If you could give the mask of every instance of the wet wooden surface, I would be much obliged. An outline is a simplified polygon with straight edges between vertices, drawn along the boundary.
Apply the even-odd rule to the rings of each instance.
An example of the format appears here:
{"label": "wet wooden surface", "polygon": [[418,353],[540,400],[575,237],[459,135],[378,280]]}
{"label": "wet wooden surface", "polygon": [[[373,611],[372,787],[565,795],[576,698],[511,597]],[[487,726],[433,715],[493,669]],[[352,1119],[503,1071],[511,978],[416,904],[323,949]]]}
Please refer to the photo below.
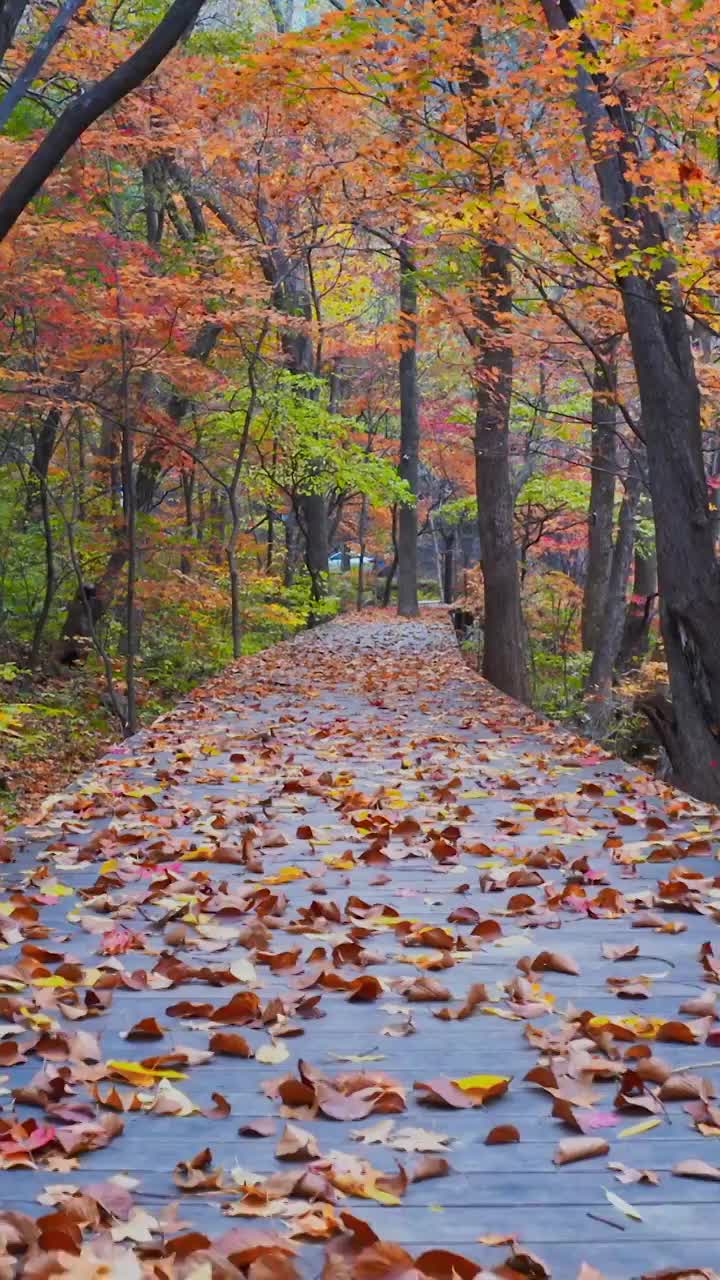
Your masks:
{"label": "wet wooden surface", "polygon": [[[618,1111],[615,1124],[596,1132],[610,1143],[610,1155],[556,1168],[552,1153],[573,1131],[552,1115],[552,1097],[523,1078],[542,1059],[525,1032],[559,1027],[568,1008],[606,1017],[693,1021],[678,1006],[713,991],[698,957],[702,943],[718,939],[717,817],[588,746],[530,717],[480,681],[463,665],[444,620],[383,624],[341,621],[240,664],[106,760],[16,839],[16,862],[2,868],[4,924],[12,920],[12,888],[36,895],[40,920],[51,932],[40,944],[91,970],[151,971],[165,953],[222,970],[253,953],[235,942],[216,952],[197,952],[192,877],[201,871],[217,887],[265,886],[289,867],[307,874],[274,887],[289,903],[272,924],[272,952],[302,948],[297,971],[276,973],[257,963],[260,998],[298,999],[308,976],[307,957],[319,946],[329,952],[353,925],[368,924],[365,946],[380,955],[373,966],[338,968],[345,978],[374,973],[388,988],[375,1002],[349,1002],[346,993],[310,985],[306,994],[320,994],[321,1019],[294,1019],[302,1035],[277,1039],[290,1053],[282,1065],[219,1057],[189,1070],[178,1086],[202,1109],[220,1092],[231,1105],[229,1117],[125,1114],[125,1132],[103,1149],[84,1153],[73,1172],[55,1173],[43,1165],[0,1171],[1,1206],[39,1214],[38,1194],[56,1182],[93,1183],[119,1170],[140,1178],[139,1201],[150,1208],[181,1197],[181,1217],[211,1235],[228,1230],[227,1195],[181,1195],[173,1184],[173,1168],[208,1144],[215,1164],[265,1174],[284,1168],[274,1157],[275,1138],[242,1138],[237,1129],[255,1116],[280,1116],[280,1104],[263,1093],[263,1083],[294,1072],[299,1058],[332,1075],[353,1069],[332,1055],[383,1055],[355,1069],[385,1071],[407,1089],[407,1110],[395,1120],[447,1135],[450,1176],[412,1184],[397,1208],[351,1197],[342,1204],[414,1253],[440,1243],[490,1267],[500,1264],[509,1250],[478,1243],[485,1234],[514,1234],[562,1280],[590,1262],[610,1280],[629,1280],[661,1269],[720,1266],[717,1182],[674,1176],[673,1165],[693,1157],[720,1164],[720,1136],[702,1136],[681,1103],[669,1103],[656,1128],[634,1137],[617,1135],[650,1116],[641,1109]],[[423,972],[406,961],[439,953],[402,946],[387,913],[442,927],[460,905],[502,925],[502,937],[474,951],[463,945],[473,926],[456,923],[454,965],[433,975],[451,990],[453,1008],[476,981],[488,985],[490,1008],[511,1010],[499,985],[518,976],[517,960],[547,950],[571,954],[581,974],[542,973],[538,978],[556,1005],[534,1017],[509,1020],[479,1011],[461,1022],[434,1018],[441,1004],[408,1002],[392,984]],[[165,1010],[183,1000],[224,1004],[244,983],[219,987],[195,981],[163,989],[115,989],[103,1015],[74,1023],[43,1005],[62,1031],[85,1029],[99,1035],[104,1060],[142,1059],[181,1046],[208,1047],[207,1019],[169,1017]],[[439,1076],[458,1078],[480,1073],[513,1076],[506,1096],[470,1111],[423,1106],[413,1084]],[[713,1048],[713,1020],[698,1044],[605,1041],[612,1056],[644,1043],[678,1071],[700,1073],[716,1089],[720,1081],[720,1037]],[[301,1120],[325,1153],[342,1149],[392,1172],[398,1152],[352,1141],[351,1132],[383,1118],[374,1114],[363,1121]],[[106,913],[108,930],[120,925],[142,933],[148,948],[108,958],[78,916]],[[547,846],[564,852],[566,865],[540,869],[541,884],[505,890],[489,882]],[[418,834],[384,842],[388,861],[360,860],[374,842],[364,812],[418,820]],[[240,847],[245,832],[255,830],[256,872],[238,864],[179,860],[196,847]],[[670,909],[657,888],[680,868],[702,876],[694,900]],[[339,904],[340,922],[303,931],[300,910],[314,900]],[[609,884],[620,890],[628,910],[595,917],[582,906]],[[620,998],[606,984],[617,976],[651,975],[649,998]],[[607,1166],[609,1160],[658,1173],[660,1185],[621,1185]],[[35,1053],[6,1071],[5,1090],[18,1089],[36,1076],[43,1059]],[[147,1016],[168,1028],[162,1041],[130,1043],[121,1034]],[[411,1009],[416,1033],[400,1039],[381,1034],[401,1007]],[[447,826],[458,828],[456,857],[440,862],[430,848]],[[612,1112],[618,1079],[595,1082],[598,1101],[585,1113]],[[646,909],[686,928],[677,934],[633,926]],[[184,945],[169,947],[163,931],[171,913],[188,916]],[[505,1122],[518,1127],[520,1143],[486,1147],[487,1132]],[[639,944],[639,957],[619,963],[602,957],[602,944]],[[307,1243],[300,1254],[307,1276],[320,1274],[324,1247]],[[582,894],[548,911],[541,906],[572,879]],[[18,941],[3,949],[4,992],[22,952]],[[642,1220],[630,1219],[607,1201],[606,1188],[634,1205]],[[345,913],[351,894],[378,907],[370,918]],[[3,1094],[2,1117],[40,1115]],[[271,1041],[266,1029],[235,1027],[256,1048]],[[539,910],[505,914],[518,893],[529,895]],[[204,915],[205,922],[237,926],[256,916]],[[165,899],[144,899],[162,874],[168,883]],[[40,1008],[32,981],[23,994],[26,1009]],[[280,831],[288,843],[268,848],[266,834]],[[21,1037],[32,1030],[29,1014],[17,1017]],[[569,863],[584,856],[590,869],[569,872]],[[164,850],[140,873],[149,848]],[[286,1230],[282,1217],[262,1223]],[[467,852],[482,841],[488,852]]]}

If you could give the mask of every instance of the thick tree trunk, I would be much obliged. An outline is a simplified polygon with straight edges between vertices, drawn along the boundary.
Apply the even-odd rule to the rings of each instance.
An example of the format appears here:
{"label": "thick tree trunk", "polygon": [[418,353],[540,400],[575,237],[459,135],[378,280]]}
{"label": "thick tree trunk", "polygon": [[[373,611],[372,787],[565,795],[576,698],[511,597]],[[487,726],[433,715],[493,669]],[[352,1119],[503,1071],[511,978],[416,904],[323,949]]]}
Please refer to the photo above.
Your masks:
{"label": "thick tree trunk", "polygon": [[[309,485],[308,491],[296,494],[296,513],[304,544],[306,566],[311,582],[312,600],[319,603],[327,593],[329,546],[327,501],[324,493],[312,490]],[[287,314],[303,318],[308,326],[312,315],[310,298],[306,280],[304,264],[277,263],[273,261],[266,264],[266,271],[272,273],[274,286],[273,293],[275,304]],[[311,335],[307,328],[286,333],[283,339],[283,347],[286,365],[290,372],[301,375],[315,372],[315,356]],[[316,620],[311,614],[310,623]]]}
{"label": "thick tree trunk", "polygon": [[[661,625],[670,679],[673,715],[672,732],[664,741],[678,783],[702,799],[720,801],[720,577],[716,559],[701,446],[700,403],[684,315],[677,303],[675,333],[659,300],[625,296],[625,301],[647,432],[648,473],[655,518]],[[635,281],[638,290],[647,282]]]}
{"label": "thick tree trunk", "polygon": [[613,551],[614,508],[617,460],[616,407],[614,400],[617,379],[614,355],[610,354],[605,362],[596,361],[592,392],[591,453],[591,485],[588,515],[588,556],[583,600],[581,629],[583,650],[594,651],[600,634],[608,591]]}
{"label": "thick tree trunk", "polygon": [[[479,277],[470,297],[474,325],[466,333],[473,347],[476,408],[474,443],[485,617],[483,659],[483,675],[503,691],[523,702],[529,702],[530,695],[521,604],[521,592],[513,523],[514,500],[509,460],[509,425],[513,372],[513,354],[511,342],[512,287],[509,247],[498,237],[491,216],[485,232]],[[476,26],[459,88],[465,103],[467,140],[483,154],[497,130],[486,69],[482,30]],[[489,165],[490,178],[484,166],[476,179],[477,191],[487,197],[503,188],[502,170]]]}
{"label": "thick tree trunk", "polygon": [[0,6],[0,60],[4,58],[14,41],[16,31],[30,0],[5,0]]}
{"label": "thick tree trunk", "polygon": [[[662,265],[646,276],[618,274],[640,397],[642,422],[646,438],[649,484],[655,520],[662,630],[672,695],[672,715],[664,719],[663,739],[677,783],[701,799],[720,802],[720,573],[716,558],[702,450],[702,428],[699,391],[685,310],[665,228],[649,191],[634,184],[633,165],[640,160],[637,131],[628,102],[607,98],[605,81],[580,67],[576,77],[575,99],[587,145],[591,153],[603,203],[612,217],[608,219],[617,257],[621,262],[631,252],[649,250]],[[551,28],[564,31],[578,14],[571,0],[539,0]]]}
{"label": "thick tree trunk", "polygon": [[[308,493],[298,495],[298,520],[305,544],[305,563],[311,581],[312,599],[318,603],[327,595],[329,548],[328,535],[327,504],[325,494]],[[313,612],[310,618],[311,624],[319,619]]]}
{"label": "thick tree trunk", "polygon": [[401,426],[399,472],[400,478],[406,481],[415,501],[411,503],[401,503],[398,508],[397,535],[398,563],[398,613],[406,618],[418,615],[417,558],[418,523],[416,502],[418,489],[419,463],[419,395],[417,369],[417,278],[414,258],[409,244],[404,239],[400,245],[400,331],[399,382]]}
{"label": "thick tree trunk", "polygon": [[635,524],[640,494],[640,477],[632,473],[628,478],[620,512],[617,535],[611,557],[611,565],[603,613],[597,632],[592,662],[586,686],[586,709],[594,736],[602,737],[607,732],[612,712],[612,680],[622,640],[626,609],[627,588],[632,564],[635,541]]}

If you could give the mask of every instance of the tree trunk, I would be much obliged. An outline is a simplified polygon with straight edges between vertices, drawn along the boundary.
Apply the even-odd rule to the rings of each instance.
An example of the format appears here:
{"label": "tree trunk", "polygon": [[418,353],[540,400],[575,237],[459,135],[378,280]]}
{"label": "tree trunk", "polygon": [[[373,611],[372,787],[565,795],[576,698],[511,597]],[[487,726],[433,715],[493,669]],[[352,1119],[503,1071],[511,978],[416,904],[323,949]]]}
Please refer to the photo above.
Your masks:
{"label": "tree trunk", "polygon": [[454,554],[455,550],[456,534],[455,529],[443,534],[443,548],[442,552],[443,566],[443,602],[450,605],[454,599],[455,577]]}
{"label": "tree trunk", "polygon": [[[290,316],[295,316],[306,321],[304,328],[285,332],[282,342],[286,366],[289,372],[302,375],[315,373],[315,355],[309,327],[312,316],[312,310],[304,262],[276,261],[274,257],[268,255],[264,260],[263,269],[273,285],[273,300],[276,306]],[[329,546],[327,502],[324,493],[310,490],[296,494],[296,514],[305,545],[305,562],[311,582],[312,601],[319,603],[327,593]],[[310,625],[318,619],[311,612]]]}
{"label": "tree trunk", "polygon": [[53,408],[46,415],[38,433],[34,435],[33,455],[31,460],[26,492],[25,513],[27,519],[39,518],[44,521],[47,502],[47,478],[50,464],[55,447],[60,423],[60,412]]}
{"label": "tree trunk", "polygon": [[0,130],[4,129],[15,108],[27,93],[56,45],[64,35],[73,17],[86,0],[65,0],[57,12],[46,32],[42,36],[30,57],[0,102]]}
{"label": "tree trunk", "polygon": [[4,0],[4,3],[0,4],[0,60],[3,60],[14,41],[16,31],[30,0]]}
{"label": "tree trunk", "polygon": [[[530,699],[519,575],[513,523],[514,506],[509,457],[509,425],[513,372],[513,355],[511,342],[512,286],[509,247],[493,235],[494,223],[489,216],[478,279],[470,297],[474,325],[465,332],[473,347],[476,408],[474,442],[478,514],[485,606],[483,675],[500,689],[524,703]],[[482,31],[476,27],[459,91],[465,100],[467,140],[482,153],[497,130],[485,67]],[[491,170],[492,177],[477,176],[477,191],[489,197],[503,186],[502,170]]]}
{"label": "tree trunk", "polygon": [[237,559],[236,549],[237,539],[237,524],[226,545],[226,555],[230,584],[231,608],[231,630],[233,653],[233,658],[237,660],[242,656],[242,618],[241,595],[241,579]]}
{"label": "tree trunk", "polygon": [[49,617],[57,585],[57,577],[55,565],[53,530],[50,515],[47,474],[47,468],[39,480],[39,497],[40,515],[43,529],[46,571],[42,605],[34,626],[30,659],[30,670],[35,670],[39,662],[41,647],[45,630]]}
{"label": "tree trunk", "polygon": [[616,361],[612,352],[604,363],[596,360],[592,392],[591,457],[591,485],[588,515],[588,555],[583,599],[581,628],[583,650],[594,651],[602,628],[613,554],[614,507],[617,459],[616,410],[614,399],[617,384]]}
{"label": "tree trunk", "polygon": [[[327,595],[327,583],[329,554],[327,508],[327,503],[324,494],[307,493],[298,495],[298,510],[299,522],[305,545],[305,563],[311,582],[312,601],[319,603]],[[311,625],[319,619],[314,610],[310,617]]]}
{"label": "tree trunk", "polygon": [[196,478],[195,464],[190,469],[181,471],[181,479],[185,512],[184,524],[185,544],[181,553],[180,567],[183,574],[188,575],[192,572],[192,561],[190,549],[195,531],[194,511],[193,507]]}
{"label": "tree trunk", "polygon": [[398,567],[398,614],[405,617],[413,617],[418,615],[417,552],[418,523],[417,516],[417,501],[419,470],[419,397],[417,369],[417,280],[414,256],[407,240],[400,242],[400,314],[399,337],[400,345],[399,370],[400,415],[401,423],[399,475],[407,483],[414,500],[410,503],[401,503],[398,508],[397,533]]}
{"label": "tree trunk", "polygon": [[[580,67],[576,75],[575,99],[587,145],[591,153],[602,199],[611,216],[609,222],[617,258],[622,262],[630,253],[649,251],[660,265],[646,276],[617,273],[638,385],[647,450],[649,483],[655,521],[662,631],[672,694],[672,715],[666,721],[663,737],[677,783],[701,799],[720,802],[720,573],[716,559],[703,458],[700,395],[683,301],[665,228],[648,189],[635,185],[632,169],[640,157],[635,121],[627,101],[607,98],[605,81]],[[563,0],[562,10],[554,0],[540,0],[551,29],[564,31],[578,14],[570,0]]]}
{"label": "tree trunk", "polygon": [[391,532],[393,551],[393,556],[391,564],[386,576],[383,589],[381,602],[383,609],[389,606],[392,594],[393,581],[397,570],[398,562],[397,531],[397,504],[392,507],[392,515]]}
{"label": "tree trunk", "polygon": [[362,494],[358,526],[358,534],[359,550],[356,605],[358,611],[363,610],[364,598],[366,545],[367,525],[367,496]]}
{"label": "tree trunk", "polygon": [[[628,606],[617,668],[620,673],[625,673],[639,663],[648,653],[651,629],[656,616],[658,596],[657,560],[654,548],[647,548],[642,546],[636,546],[634,561],[634,578],[631,596]],[[650,507],[649,500],[641,498],[640,511],[642,515],[644,506]]]}
{"label": "tree trunk", "polygon": [[125,628],[126,652],[125,665],[126,687],[126,710],[124,730],[126,737],[134,734],[138,728],[135,661],[139,646],[136,594],[138,570],[136,478],[134,463],[134,436],[130,419],[129,392],[129,373],[126,350],[126,339],[123,331],[122,339],[123,359],[122,388],[122,433],[121,452],[124,507],[124,537],[127,567],[126,577]]}
{"label": "tree trunk", "polygon": [[628,478],[620,512],[617,535],[612,553],[609,578],[603,613],[598,629],[591,667],[585,691],[587,711],[593,736],[602,737],[607,732],[612,711],[612,680],[622,640],[626,608],[626,598],[635,542],[635,523],[640,495],[641,482],[631,462],[631,472]]}
{"label": "tree trunk", "polygon": [[500,244],[485,242],[481,278],[482,293],[473,298],[474,315],[485,340],[475,357],[476,409],[474,440],[479,529],[484,593],[483,657],[482,674],[500,689],[524,703],[530,700],[517,554],[514,537],[513,504],[509,456],[509,421],[513,371],[513,357],[509,335],[511,286],[508,248]]}

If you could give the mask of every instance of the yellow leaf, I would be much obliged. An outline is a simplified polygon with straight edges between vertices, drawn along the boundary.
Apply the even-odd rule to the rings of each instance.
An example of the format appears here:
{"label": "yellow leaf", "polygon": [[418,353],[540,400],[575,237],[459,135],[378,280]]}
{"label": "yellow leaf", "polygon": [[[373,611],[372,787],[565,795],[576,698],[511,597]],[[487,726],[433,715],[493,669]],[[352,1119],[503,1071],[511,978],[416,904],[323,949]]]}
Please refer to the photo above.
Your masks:
{"label": "yellow leaf", "polygon": [[617,1135],[618,1138],[627,1138],[642,1134],[662,1124],[662,1117],[654,1117],[621,1130]]}
{"label": "yellow leaf", "polygon": [[120,864],[118,860],[114,858],[110,858],[103,863],[100,868],[101,874],[107,874],[118,870]]}
{"label": "yellow leaf", "polygon": [[180,1079],[187,1079],[187,1073],[182,1073],[177,1071],[166,1069],[151,1069],[144,1067],[140,1062],[134,1062],[118,1060],[108,1060],[106,1067],[126,1073],[136,1073],[140,1075],[157,1078]]}
{"label": "yellow leaf", "polygon": [[509,1083],[512,1077],[508,1076],[479,1074],[452,1080],[452,1083],[462,1090],[483,1089],[489,1089],[501,1083]]}
{"label": "yellow leaf", "polygon": [[71,983],[68,979],[58,975],[54,975],[46,978],[37,979],[32,981],[32,986],[40,988],[66,988],[71,987],[76,984]]}
{"label": "yellow leaf", "polygon": [[354,1186],[353,1190],[364,1198],[371,1199],[388,1206],[396,1206],[400,1205],[401,1201],[398,1197],[370,1185],[366,1187]]}
{"label": "yellow leaf", "polygon": [[49,1016],[39,1013],[35,1013],[27,1007],[23,1006],[20,1013],[29,1021],[32,1026],[39,1028],[46,1028],[54,1026],[53,1020]]}
{"label": "yellow leaf", "polygon": [[264,877],[263,883],[270,884],[284,884],[307,876],[306,872],[295,866],[288,866],[283,868],[277,875],[273,876]]}
{"label": "yellow leaf", "polygon": [[180,861],[194,861],[213,860],[213,852],[212,846],[199,846],[185,853],[180,856]]}
{"label": "yellow leaf", "polygon": [[495,1008],[488,1006],[483,1006],[480,1011],[481,1013],[495,1016],[507,1020],[522,1020],[521,1016],[499,1008]]}
{"label": "yellow leaf", "polygon": [[67,886],[59,883],[48,887],[43,886],[43,893],[47,896],[56,896],[60,897],[65,896],[74,896],[74,890]]}

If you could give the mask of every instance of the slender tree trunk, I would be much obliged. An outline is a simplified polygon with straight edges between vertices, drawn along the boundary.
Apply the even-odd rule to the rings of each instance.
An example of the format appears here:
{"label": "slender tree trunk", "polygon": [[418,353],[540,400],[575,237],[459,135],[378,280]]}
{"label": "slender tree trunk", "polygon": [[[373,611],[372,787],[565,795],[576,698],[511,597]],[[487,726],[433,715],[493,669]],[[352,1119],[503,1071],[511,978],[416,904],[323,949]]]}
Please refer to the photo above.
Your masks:
{"label": "slender tree trunk", "polygon": [[612,712],[612,680],[622,640],[626,609],[627,588],[632,564],[635,541],[635,524],[640,494],[641,482],[631,461],[631,471],[627,481],[619,517],[617,535],[611,558],[611,565],[603,615],[598,628],[592,662],[586,687],[586,709],[594,736],[602,737],[607,732]]}
{"label": "slender tree trunk", "polygon": [[397,529],[397,505],[394,505],[392,509],[391,538],[392,538],[393,556],[390,569],[385,580],[382,596],[382,607],[386,608],[389,606],[392,594],[393,581],[397,570],[398,562]]}
{"label": "slender tree trunk", "polygon": [[122,415],[123,419],[121,449],[125,526],[124,531],[127,564],[125,613],[126,619],[126,658],[125,662],[126,698],[125,735],[130,736],[136,732],[138,727],[135,663],[138,650],[138,619],[136,595],[138,564],[136,485],[134,467],[134,436],[130,416],[127,358],[125,348],[125,339],[123,334]]}
{"label": "slender tree trunk", "polygon": [[35,670],[39,663],[40,653],[45,630],[49,617],[57,585],[57,578],[55,566],[54,541],[52,525],[50,515],[47,470],[40,480],[39,501],[44,538],[45,563],[46,567],[43,599],[40,611],[34,626],[30,659],[31,670]]}
{"label": "slender tree trunk", "polygon": [[406,618],[418,615],[417,552],[418,525],[417,514],[417,501],[419,470],[419,394],[417,368],[417,321],[418,301],[416,268],[412,249],[405,239],[400,244],[400,314],[399,337],[400,345],[399,368],[400,416],[401,424],[399,474],[407,483],[414,500],[410,503],[401,503],[398,508],[397,527],[398,573],[398,613]]}
{"label": "slender tree trunk", "polygon": [[361,504],[358,525],[358,535],[359,549],[358,572],[356,600],[356,607],[359,612],[363,609],[364,599],[364,576],[366,549],[367,515],[367,496],[363,494],[361,500]]}
{"label": "slender tree trunk", "polygon": [[[633,167],[640,159],[637,129],[629,102],[608,98],[603,77],[585,70],[586,57],[576,73],[575,100],[585,138],[591,153],[618,260],[627,259],[629,253],[649,251],[661,265],[647,275],[617,273],[638,385],[647,450],[649,485],[655,520],[662,630],[672,695],[672,714],[664,720],[663,740],[677,783],[701,799],[720,802],[720,573],[716,558],[703,457],[700,395],[682,296],[665,228],[650,191],[634,182]],[[552,30],[565,30],[578,13],[571,0],[539,0]]]}
{"label": "slender tree trunk", "polygon": [[[620,673],[626,672],[639,663],[648,652],[652,626],[656,616],[658,599],[657,559],[654,549],[640,545],[635,548],[633,588],[628,606],[617,668]],[[651,516],[650,500],[643,494],[640,504],[640,514],[644,515],[644,507],[648,508]]]}
{"label": "slender tree trunk", "polygon": [[181,555],[180,569],[183,574],[188,575],[192,572],[192,560],[190,552],[190,547],[194,536],[195,526],[193,505],[196,479],[195,467],[193,463],[192,469],[181,472],[181,478],[185,516],[184,523],[185,543]]}
{"label": "slender tree trunk", "polygon": [[237,544],[240,526],[240,521],[236,495],[231,492],[230,499],[230,507],[232,526],[225,548],[230,584],[231,610],[231,631],[233,651],[233,659],[239,659],[242,655],[242,615],[241,592],[241,578],[237,558]]}
{"label": "slender tree trunk", "polygon": [[615,356],[612,352],[604,363],[596,361],[592,392],[591,455],[591,484],[588,514],[588,556],[583,600],[581,629],[583,650],[594,651],[601,630],[608,590],[613,553],[614,508],[617,460],[616,411],[614,399],[617,381]]}
{"label": "slender tree trunk", "polygon": [[0,129],[4,129],[16,107],[32,86],[55,46],[62,38],[73,17],[86,0],[65,0],[57,12],[49,27],[38,43],[30,57],[0,102]]}
{"label": "slender tree trunk", "polygon": [[456,537],[455,529],[443,534],[443,602],[450,605],[454,599],[455,583],[455,572],[454,557]]}
{"label": "slender tree trunk", "polygon": [[33,518],[39,515],[43,520],[43,495],[47,503],[47,479],[50,464],[57,440],[57,435],[60,424],[60,412],[53,408],[47,414],[34,438],[33,452],[27,484],[25,508],[26,518]]}
{"label": "slender tree trunk", "polygon": [[[524,703],[530,699],[517,553],[515,544],[513,514],[514,506],[509,453],[509,424],[513,376],[512,325],[512,284],[509,246],[494,235],[495,227],[489,218],[478,277],[470,298],[473,317],[473,327],[466,331],[473,348],[476,409],[474,440],[479,529],[484,590],[484,624],[483,675],[500,689]],[[497,130],[485,67],[482,31],[476,27],[460,88],[465,103],[467,140],[483,152]],[[484,173],[477,178],[478,191],[490,196],[503,188],[502,170],[492,170],[490,180]]]}

